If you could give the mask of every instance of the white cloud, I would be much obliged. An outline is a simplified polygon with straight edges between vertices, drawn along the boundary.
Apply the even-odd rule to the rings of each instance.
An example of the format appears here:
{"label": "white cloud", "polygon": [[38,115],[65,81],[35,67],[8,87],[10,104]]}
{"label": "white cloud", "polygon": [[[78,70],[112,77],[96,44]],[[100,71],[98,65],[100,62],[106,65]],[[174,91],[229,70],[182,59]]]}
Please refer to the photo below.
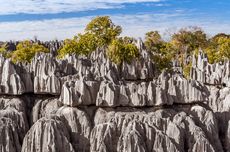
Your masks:
{"label": "white cloud", "polygon": [[164,0],[0,0],[0,15],[12,14],[23,13],[36,14],[57,13],[64,12],[83,11],[101,9],[113,8],[122,7],[124,3],[128,3],[149,2],[159,2]]}
{"label": "white cloud", "polygon": [[[214,20],[206,18],[187,18],[184,12],[174,12],[176,13],[147,14],[125,15],[116,15],[111,17],[115,24],[123,26],[123,35],[131,36],[136,37],[144,37],[145,32],[152,30],[159,30],[162,34],[168,29],[174,31],[182,27],[190,26],[190,25],[202,27],[209,35],[213,35],[217,33],[230,31],[230,26],[229,28],[230,21],[222,22],[217,21],[219,20]],[[78,18],[61,19],[57,19],[38,21],[33,21],[11,22],[4,22],[0,23],[0,41],[11,40],[15,40],[30,39],[36,36],[42,40],[62,39],[69,38],[73,37],[76,33],[83,32],[85,25],[94,17],[80,17]]]}

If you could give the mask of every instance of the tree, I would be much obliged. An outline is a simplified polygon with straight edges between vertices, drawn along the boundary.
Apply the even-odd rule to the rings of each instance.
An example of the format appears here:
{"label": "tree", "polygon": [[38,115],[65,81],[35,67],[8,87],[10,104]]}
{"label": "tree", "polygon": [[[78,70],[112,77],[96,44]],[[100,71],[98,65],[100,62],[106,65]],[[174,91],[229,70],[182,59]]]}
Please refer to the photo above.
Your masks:
{"label": "tree", "polygon": [[172,35],[172,37],[171,42],[178,51],[178,54],[182,56],[185,54],[190,55],[192,54],[195,49],[204,48],[205,48],[207,44],[207,40],[206,35],[201,28],[197,27],[190,27],[186,28],[182,28],[179,32]]}
{"label": "tree", "polygon": [[87,33],[83,34],[79,34],[78,37],[78,43],[80,50],[80,54],[88,55],[89,54],[93,51],[95,51],[98,46],[97,47],[96,39],[95,35],[94,35],[90,33]]}
{"label": "tree", "polygon": [[156,52],[159,52],[162,44],[163,42],[162,38],[161,37],[161,36],[158,31],[149,31],[151,32],[147,32],[145,35],[145,45],[148,50]]}
{"label": "tree", "polygon": [[72,39],[65,39],[63,47],[59,50],[58,51],[58,56],[59,58],[63,58],[66,54],[71,54],[86,55],[90,54],[92,51],[96,50],[97,46],[94,35],[90,33],[86,33],[84,34],[79,34]]}
{"label": "tree", "polygon": [[99,47],[107,47],[112,41],[113,40],[119,36],[121,32],[122,31],[120,26],[116,26],[111,20],[108,16],[103,16],[101,17],[97,17],[95,18],[86,26],[84,34],[79,34],[72,39],[69,39],[64,42],[64,46],[58,51],[58,55],[59,57],[63,57],[67,54],[73,54],[71,53],[87,55],[94,51]]}
{"label": "tree", "polygon": [[2,56],[6,58],[10,58],[12,53],[8,51],[7,50],[7,46],[8,48],[7,43],[3,43],[0,48],[0,54],[2,54]]}
{"label": "tree", "polygon": [[115,25],[112,21],[109,16],[100,16],[95,18],[86,26],[85,31],[87,33],[93,34],[96,40],[98,48],[99,47],[100,47],[110,44],[112,41],[114,39],[121,34],[122,30],[123,29],[119,26]]}
{"label": "tree", "polygon": [[210,39],[209,41],[212,42],[217,42],[219,38],[230,38],[230,35],[228,34],[223,33],[219,33],[217,34]]}
{"label": "tree", "polygon": [[174,58],[175,54],[175,50],[171,43],[167,42],[162,42],[162,44],[160,46],[159,51],[158,53],[154,53],[152,54],[152,58],[156,65],[157,69],[161,71],[165,69],[168,70],[170,70],[172,67],[172,61]]}
{"label": "tree", "polygon": [[171,69],[172,65],[172,60],[175,55],[175,50],[172,44],[168,42],[163,41],[163,40],[161,37],[161,36],[158,31],[151,31],[147,33],[146,32],[145,41],[145,45],[147,50],[151,53],[152,59],[155,63],[156,66],[159,71],[161,71],[164,69]]}
{"label": "tree", "polygon": [[230,37],[222,34],[220,34],[217,35],[212,38],[211,38],[209,46],[205,49],[206,52],[210,63],[212,63],[222,61],[226,59],[230,59]]}
{"label": "tree", "polygon": [[134,44],[127,42],[127,37],[125,38],[114,39],[112,42],[109,46],[107,53],[108,58],[113,62],[119,65],[124,62],[126,62],[130,63],[133,59],[138,58],[139,54],[138,48]]}
{"label": "tree", "polygon": [[24,40],[26,41],[23,41],[19,43],[18,44],[16,48],[16,51],[13,52],[11,57],[13,62],[15,63],[18,62],[31,62],[32,58],[34,57],[36,53],[41,52],[49,53],[48,52],[50,51],[47,48],[42,45],[38,44],[39,43],[34,43],[28,40]]}
{"label": "tree", "polygon": [[79,52],[80,48],[78,44],[78,43],[75,38],[73,39],[66,39],[64,42],[64,43],[63,47],[59,50],[58,51],[58,56],[59,58],[63,58],[65,55],[70,54],[77,53],[75,54],[80,54]]}

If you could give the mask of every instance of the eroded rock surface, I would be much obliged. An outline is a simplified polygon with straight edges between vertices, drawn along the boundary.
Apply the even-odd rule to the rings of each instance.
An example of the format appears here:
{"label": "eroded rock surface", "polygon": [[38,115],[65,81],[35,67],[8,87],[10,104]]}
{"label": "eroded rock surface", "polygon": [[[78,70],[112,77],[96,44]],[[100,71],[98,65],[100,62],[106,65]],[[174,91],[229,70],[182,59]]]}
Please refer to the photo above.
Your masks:
{"label": "eroded rock surface", "polygon": [[70,136],[66,126],[59,117],[55,116],[51,116],[48,118],[44,117],[38,120],[31,128],[27,133],[24,139],[22,148],[22,152],[29,152],[34,151],[41,152],[45,151],[50,152],[64,152],[62,151],[74,152],[73,146],[70,142]]}
{"label": "eroded rock surface", "polygon": [[181,68],[176,66],[176,61],[172,72],[164,71],[160,74],[156,69],[155,64],[143,46],[142,42],[138,41],[137,45],[140,50],[140,58],[129,63],[124,62],[120,65],[113,64],[106,56],[105,50],[98,49],[88,56],[68,55],[62,59],[56,59],[55,50],[60,47],[61,43],[55,42],[46,45],[52,50],[50,54],[38,53],[30,63],[14,63],[0,56],[0,152],[6,152],[131,152],[186,152],[230,152],[230,95],[229,80],[230,62],[226,61],[221,63],[209,64],[206,55],[200,51],[197,57],[194,55],[189,79],[184,77],[181,73]]}
{"label": "eroded rock surface", "polygon": [[[91,144],[91,151],[124,151],[128,152],[135,151],[139,152],[144,151],[182,151],[186,150],[191,151],[223,151],[222,146],[219,140],[217,123],[212,112],[198,105],[191,107],[187,107],[187,109],[180,109],[174,108],[179,111],[168,109],[161,110],[147,109],[140,110],[140,109],[121,109],[114,110],[108,109],[100,109],[96,112],[94,121],[95,125],[92,131],[90,140]],[[203,112],[205,118],[199,118],[198,115]]]}

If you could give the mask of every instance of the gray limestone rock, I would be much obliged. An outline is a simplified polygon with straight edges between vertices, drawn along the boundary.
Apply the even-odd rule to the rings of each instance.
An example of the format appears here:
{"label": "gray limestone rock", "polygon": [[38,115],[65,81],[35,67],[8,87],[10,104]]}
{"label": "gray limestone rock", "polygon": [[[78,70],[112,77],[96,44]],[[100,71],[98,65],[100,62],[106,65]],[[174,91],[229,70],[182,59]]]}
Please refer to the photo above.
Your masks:
{"label": "gray limestone rock", "polygon": [[3,152],[21,152],[21,146],[19,138],[19,132],[18,132],[16,124],[9,118],[1,117],[0,120],[0,151]]}
{"label": "gray limestone rock", "polygon": [[88,152],[90,148],[89,138],[91,131],[92,124],[88,115],[85,111],[82,110],[77,108],[67,107],[61,107],[56,113],[57,115],[64,116],[65,121],[65,125],[66,125],[70,133],[70,135],[71,143],[76,152]]}
{"label": "gray limestone rock", "polygon": [[29,69],[33,72],[34,82],[34,93],[39,94],[60,94],[61,90],[61,84],[58,75],[60,70],[57,62],[55,58],[50,54],[46,54],[42,53],[44,54],[36,54],[36,55],[33,59],[31,65],[31,69]]}
{"label": "gray limestone rock", "polygon": [[52,116],[46,117],[44,117],[38,120],[30,129],[27,133],[23,141],[22,150],[22,152],[29,152],[33,151],[40,152],[67,152],[74,152],[74,149],[70,141],[70,135],[68,131],[67,126],[63,122],[62,118],[55,116],[50,115]]}
{"label": "gray limestone rock", "polygon": [[0,94],[19,95],[23,94],[24,93],[32,91],[32,87],[31,89],[32,84],[30,75],[28,73],[22,74],[24,73],[18,73],[18,71],[16,71],[20,69],[20,67],[17,67],[19,69],[16,69],[16,66],[8,59],[6,59],[1,56],[0,57]]}
{"label": "gray limestone rock", "polygon": [[33,107],[31,116],[32,124],[33,124],[38,120],[43,117],[46,117],[52,114],[55,114],[58,109],[62,106],[61,102],[56,98],[50,98],[46,99],[41,99],[34,101],[36,102],[34,106]]}
{"label": "gray limestone rock", "polygon": [[[90,141],[91,145],[91,151],[126,151],[131,152],[135,151],[139,152],[146,151],[183,151],[187,149],[190,151],[215,151],[215,149],[222,151],[222,148],[218,139],[216,143],[214,138],[212,144],[207,137],[214,133],[213,135],[218,135],[215,126],[213,129],[212,125],[216,126],[218,124],[208,124],[209,120],[205,120],[210,133],[200,124],[196,124],[194,118],[190,115],[188,115],[184,112],[190,112],[187,110],[182,110],[181,112],[177,112],[173,110],[158,110],[154,112],[149,109],[149,111],[135,109],[127,111],[127,109],[122,109],[120,108],[115,111],[110,109],[98,109],[95,115],[95,120],[94,118],[95,125],[91,133]],[[192,108],[195,110],[203,107],[196,106]]]}
{"label": "gray limestone rock", "polygon": [[[16,98],[9,98],[1,97],[0,100],[0,118],[4,117],[7,118],[11,119],[17,129],[16,132],[17,130],[18,137],[20,142],[22,141],[25,135],[29,128],[29,126],[26,114],[26,106],[22,99]],[[5,140],[7,140],[6,138]]]}
{"label": "gray limestone rock", "polygon": [[68,81],[63,84],[62,91],[60,96],[60,100],[63,104],[71,106],[86,105],[92,105],[96,103],[96,98],[99,87],[100,82],[96,81],[86,81],[82,79],[75,81]]}
{"label": "gray limestone rock", "polygon": [[62,60],[55,57],[55,52],[64,42],[43,43],[51,49],[51,53],[47,54],[43,53],[36,54],[31,63],[14,63],[0,56],[0,151],[5,152],[32,152],[102,152],[150,152],[155,151],[168,152],[182,152],[186,151],[193,152],[222,152],[229,151],[230,147],[230,66],[230,61],[209,64],[207,56],[200,50],[198,56],[188,57],[185,62],[192,61],[192,66],[189,80],[182,75],[182,67],[179,66],[178,61],[173,61],[174,69],[170,72],[164,71],[160,74],[141,40],[138,40],[136,44],[139,49],[140,58],[131,61],[131,63],[123,62],[120,66],[113,63],[107,58],[106,49],[98,49],[87,56],[77,55],[67,55]]}

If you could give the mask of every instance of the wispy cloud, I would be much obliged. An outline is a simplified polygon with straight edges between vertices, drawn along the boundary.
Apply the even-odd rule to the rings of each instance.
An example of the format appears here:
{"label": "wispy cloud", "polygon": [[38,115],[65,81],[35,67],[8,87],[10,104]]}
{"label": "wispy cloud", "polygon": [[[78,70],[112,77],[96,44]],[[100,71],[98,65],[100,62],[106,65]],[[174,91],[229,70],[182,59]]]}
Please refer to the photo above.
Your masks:
{"label": "wispy cloud", "polygon": [[[213,35],[217,33],[222,32],[230,31],[230,26],[229,28],[230,21],[222,22],[212,20],[209,18],[188,18],[184,12],[176,12],[172,13],[168,13],[150,14],[144,14],[122,15],[112,15],[111,17],[115,24],[121,25],[123,28],[123,35],[131,36],[136,37],[142,37],[143,39],[145,33],[151,30],[159,30],[163,35],[166,30],[175,31],[182,27],[190,26],[190,25],[202,27],[209,35]],[[30,39],[36,36],[42,40],[63,39],[72,37],[77,33],[83,32],[85,25],[94,17],[89,16],[87,17],[83,17],[63,19],[57,19],[38,21],[9,22],[0,23],[0,40],[15,40]]]}
{"label": "wispy cloud", "polygon": [[131,3],[152,2],[159,2],[164,0],[106,0],[55,0],[6,0],[0,0],[0,15],[15,14],[21,13],[34,14],[44,14],[51,13],[70,12],[74,12],[101,9],[118,8],[123,6],[123,4],[127,3]]}

